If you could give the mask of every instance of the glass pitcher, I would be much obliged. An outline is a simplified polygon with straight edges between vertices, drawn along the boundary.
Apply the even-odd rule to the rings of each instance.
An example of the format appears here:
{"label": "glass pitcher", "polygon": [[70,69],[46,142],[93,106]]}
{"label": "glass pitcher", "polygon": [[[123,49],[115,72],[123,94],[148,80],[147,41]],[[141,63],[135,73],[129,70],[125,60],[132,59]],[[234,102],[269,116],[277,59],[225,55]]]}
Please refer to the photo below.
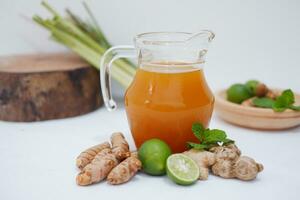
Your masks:
{"label": "glass pitcher", "polygon": [[187,142],[198,142],[191,130],[192,124],[196,122],[201,122],[207,128],[213,111],[214,97],[206,82],[203,71],[203,67],[208,47],[215,35],[210,31],[205,30],[195,34],[182,32],[154,32],[139,34],[134,39],[135,46],[115,46],[108,50],[104,55],[101,61],[101,84],[102,92],[105,104],[109,111],[116,109],[116,104],[112,97],[110,82],[110,68],[115,60],[121,58],[136,57],[138,62],[138,69],[132,82],[125,94],[125,105],[127,117],[132,135],[138,149],[142,143],[148,139],[157,138],[162,140],[169,144],[173,152],[182,152],[186,150]]}

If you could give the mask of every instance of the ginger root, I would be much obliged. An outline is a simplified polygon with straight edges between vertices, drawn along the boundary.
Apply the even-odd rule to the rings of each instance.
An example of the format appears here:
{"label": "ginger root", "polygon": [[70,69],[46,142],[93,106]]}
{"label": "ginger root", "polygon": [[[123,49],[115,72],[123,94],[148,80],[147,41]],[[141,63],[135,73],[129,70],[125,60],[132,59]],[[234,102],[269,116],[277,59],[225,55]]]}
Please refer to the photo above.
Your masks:
{"label": "ginger root", "polygon": [[122,133],[118,132],[114,133],[113,133],[111,137],[112,149],[112,153],[115,155],[119,162],[120,162],[126,158],[130,156],[129,146]]}
{"label": "ginger root", "polygon": [[269,90],[266,95],[266,97],[270,98],[274,100],[279,96],[280,96],[280,92],[271,90]]}
{"label": "ginger root", "polygon": [[251,106],[254,106],[252,102],[255,97],[253,97],[248,99],[247,99],[242,102],[241,105],[244,106],[249,106],[247,107]]}
{"label": "ginger root", "polygon": [[110,148],[110,144],[108,142],[104,142],[104,143],[99,144],[89,148],[82,152],[80,154],[77,158],[76,161],[76,166],[80,169],[82,170],[85,166],[91,162],[99,152],[103,150],[103,149]]}
{"label": "ginger root", "polygon": [[115,156],[112,152],[110,148],[106,148],[99,152],[92,161],[92,162],[85,166],[81,172],[77,175],[76,180],[77,184],[80,185],[89,185],[93,183],[97,183],[106,178],[109,173],[118,163],[118,161]]}
{"label": "ginger root", "polygon": [[111,171],[107,177],[107,182],[110,184],[115,185],[124,183],[128,181],[136,174],[138,170],[140,170],[142,165],[140,160],[137,157],[137,153],[135,152],[130,154],[132,155],[124,160]]}
{"label": "ginger root", "polygon": [[194,149],[190,149],[190,150],[183,153],[184,154],[194,160],[197,164],[199,168],[200,172],[199,180],[206,180],[208,177],[209,172],[209,168],[216,162],[215,154],[211,152],[207,151],[203,151]]}
{"label": "ginger root", "polygon": [[232,144],[229,145],[214,147],[211,148],[210,151],[216,154],[216,160],[215,164],[212,165],[212,170],[213,174],[220,176],[224,178],[237,178],[241,180],[251,180],[255,178],[257,174],[263,170],[263,165],[255,162],[255,160],[249,157],[245,156],[241,156],[241,152],[237,147],[236,145]]}

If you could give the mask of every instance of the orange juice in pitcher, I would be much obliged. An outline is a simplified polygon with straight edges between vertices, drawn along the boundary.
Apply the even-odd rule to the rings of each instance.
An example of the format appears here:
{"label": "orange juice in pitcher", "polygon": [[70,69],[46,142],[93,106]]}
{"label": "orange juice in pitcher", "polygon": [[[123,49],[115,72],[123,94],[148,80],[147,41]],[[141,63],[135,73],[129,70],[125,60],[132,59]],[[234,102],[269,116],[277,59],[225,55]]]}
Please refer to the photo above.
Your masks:
{"label": "orange juice in pitcher", "polygon": [[197,141],[191,130],[192,124],[196,122],[201,122],[207,128],[212,114],[213,108],[214,98],[205,80],[203,69],[205,55],[207,51],[207,46],[214,36],[212,32],[208,31],[203,31],[196,34],[172,32],[147,33],[138,35],[135,39],[135,47],[122,46],[118,47],[113,47],[106,56],[110,54],[110,59],[103,59],[102,74],[101,85],[106,106],[111,110],[115,108],[115,104],[111,97],[110,88],[105,84],[109,82],[110,77],[107,69],[115,57],[127,57],[137,54],[139,68],[136,73],[135,77],[125,94],[125,106],[130,129],[136,145],[138,149],[143,142],[149,139],[156,138],[163,140],[170,146],[173,152],[181,152],[185,150],[187,141]]}

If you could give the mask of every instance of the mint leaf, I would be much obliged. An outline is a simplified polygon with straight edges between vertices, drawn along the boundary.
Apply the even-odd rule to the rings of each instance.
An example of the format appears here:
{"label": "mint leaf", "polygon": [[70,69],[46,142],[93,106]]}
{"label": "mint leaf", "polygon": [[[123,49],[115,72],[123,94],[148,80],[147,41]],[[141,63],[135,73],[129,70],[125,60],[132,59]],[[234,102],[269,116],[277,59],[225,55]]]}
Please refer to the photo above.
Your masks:
{"label": "mint leaf", "polygon": [[273,106],[273,110],[276,112],[282,112],[286,110],[288,108],[285,107]]}
{"label": "mint leaf", "polygon": [[272,108],[275,102],[273,99],[265,97],[261,98],[255,98],[252,100],[252,104],[257,107],[266,108]]}
{"label": "mint leaf", "polygon": [[290,107],[289,105],[289,108],[295,111],[300,111],[300,106],[291,105]]}
{"label": "mint leaf", "polygon": [[282,112],[289,108],[290,109],[297,111],[300,111],[300,106],[297,106],[291,105],[296,102],[295,101],[294,93],[289,89],[285,90],[284,90],[281,95],[276,98],[276,100],[274,100],[270,98],[265,97],[261,98],[255,98],[252,100],[252,104],[257,107],[266,108],[271,108],[276,112]]}
{"label": "mint leaf", "polygon": [[235,143],[235,141],[230,139],[227,139],[227,138],[223,141],[223,145],[225,145]]}
{"label": "mint leaf", "polygon": [[277,97],[272,107],[274,111],[278,112],[282,112],[291,106],[295,101],[294,95],[292,91],[293,90],[287,89],[289,90],[284,90],[281,95]]}
{"label": "mint leaf", "polygon": [[202,124],[198,123],[194,123],[192,126],[192,131],[196,137],[200,142],[203,140],[203,133],[205,129],[204,128]]}
{"label": "mint leaf", "polygon": [[289,105],[293,105],[291,104],[295,103],[295,99],[293,91],[290,89],[286,89],[288,90],[284,90],[280,96],[279,97],[279,98],[283,98],[285,102]]}
{"label": "mint leaf", "polygon": [[187,142],[187,144],[188,148],[192,148],[200,150],[208,150],[212,147],[216,146],[225,145],[232,143],[234,143],[234,141],[230,139],[228,139],[226,134],[225,131],[217,129],[214,129],[210,130],[209,128],[205,129],[204,128],[202,124],[198,123],[194,123],[192,126],[192,130],[195,136],[199,139],[200,143],[201,144],[199,144],[192,142]]}
{"label": "mint leaf", "polygon": [[226,138],[226,133],[224,131],[217,129],[211,129],[213,130],[206,129],[203,134],[204,136],[204,143],[208,144],[212,143],[223,142]]}
{"label": "mint leaf", "polygon": [[208,145],[203,144],[199,144],[191,142],[187,142],[188,148],[193,148],[199,150],[204,150],[208,148]]}

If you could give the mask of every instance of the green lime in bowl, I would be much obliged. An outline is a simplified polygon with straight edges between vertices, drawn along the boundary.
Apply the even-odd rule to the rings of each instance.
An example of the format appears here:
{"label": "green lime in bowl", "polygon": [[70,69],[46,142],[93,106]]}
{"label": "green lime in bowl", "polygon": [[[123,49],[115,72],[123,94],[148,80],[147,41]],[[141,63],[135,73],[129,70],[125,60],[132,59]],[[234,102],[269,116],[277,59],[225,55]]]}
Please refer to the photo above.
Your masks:
{"label": "green lime in bowl", "polygon": [[245,100],[251,98],[252,96],[252,95],[249,89],[243,84],[234,84],[226,91],[227,95],[227,100],[229,100],[231,102],[240,104],[241,103]]}

